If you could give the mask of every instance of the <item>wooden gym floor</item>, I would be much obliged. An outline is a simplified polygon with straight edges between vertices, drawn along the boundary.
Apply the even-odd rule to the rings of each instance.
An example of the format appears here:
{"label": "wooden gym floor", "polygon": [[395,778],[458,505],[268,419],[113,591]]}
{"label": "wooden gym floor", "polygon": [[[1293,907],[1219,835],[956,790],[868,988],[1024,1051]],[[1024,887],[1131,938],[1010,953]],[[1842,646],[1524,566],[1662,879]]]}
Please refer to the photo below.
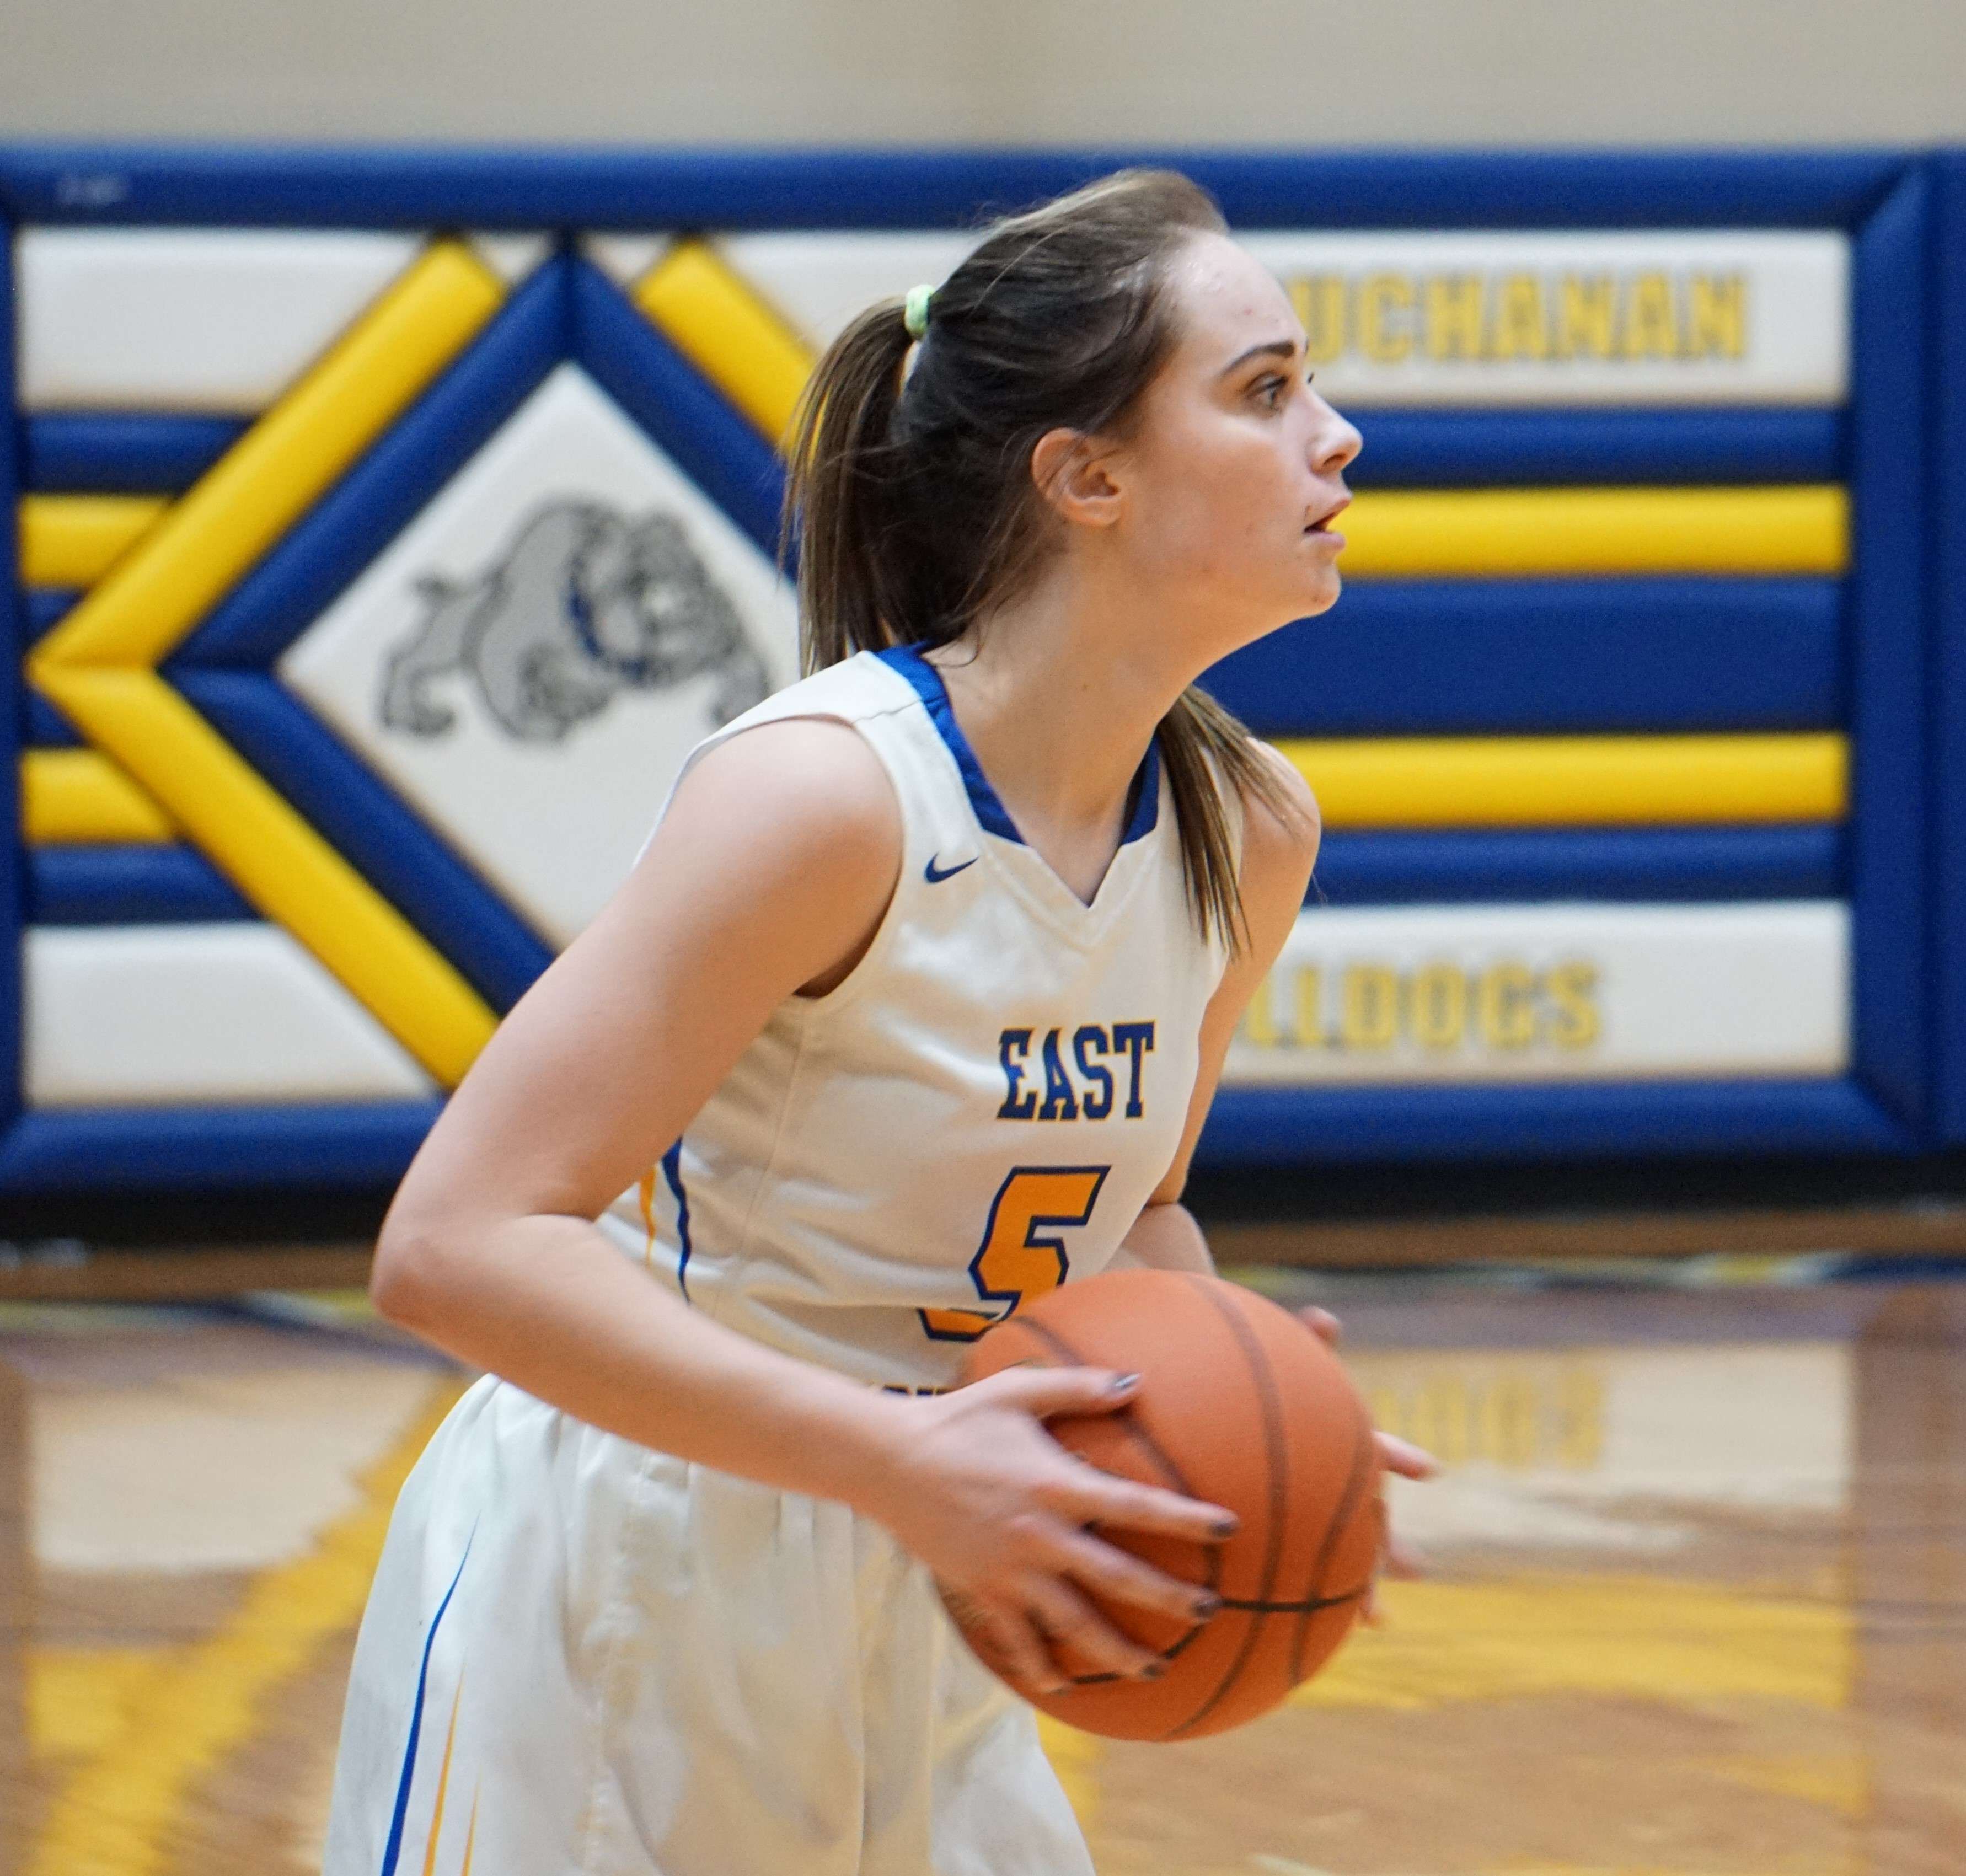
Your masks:
{"label": "wooden gym floor", "polygon": [[[1052,1747],[1108,1876],[1957,1876],[1966,1868],[1966,1284],[1926,1268],[1741,1257],[1588,1274],[1500,1269],[1314,1276],[1271,1266],[1245,1273],[1262,1288],[1341,1310],[1356,1372],[1382,1423],[1434,1446],[1449,1465],[1441,1481],[1400,1491],[1394,1514],[1431,1553],[1430,1579],[1388,1588],[1389,1625],[1358,1638],[1291,1705],[1246,1731],[1181,1747],[1123,1746],[1055,1733]],[[0,1871],[29,1876],[269,1876],[316,1868],[343,1676],[393,1491],[461,1378],[372,1321],[354,1292],[248,1290],[224,1302],[63,1302],[56,1256],[27,1301],[0,1301]],[[276,1267],[324,1282],[342,1265]],[[250,1258],[224,1281],[253,1282]]]}

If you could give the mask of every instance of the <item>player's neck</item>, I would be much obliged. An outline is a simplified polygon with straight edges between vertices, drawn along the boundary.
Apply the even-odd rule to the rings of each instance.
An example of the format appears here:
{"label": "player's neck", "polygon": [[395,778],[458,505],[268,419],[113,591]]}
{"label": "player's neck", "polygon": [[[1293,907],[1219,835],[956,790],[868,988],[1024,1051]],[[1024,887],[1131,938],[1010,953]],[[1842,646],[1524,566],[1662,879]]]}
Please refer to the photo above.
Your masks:
{"label": "player's neck", "polygon": [[1134,606],[1093,605],[1064,579],[1045,582],[992,615],[983,627],[936,658],[967,740],[1020,831],[1075,888],[1097,882],[1117,844],[1130,790],[1157,725],[1193,677]]}

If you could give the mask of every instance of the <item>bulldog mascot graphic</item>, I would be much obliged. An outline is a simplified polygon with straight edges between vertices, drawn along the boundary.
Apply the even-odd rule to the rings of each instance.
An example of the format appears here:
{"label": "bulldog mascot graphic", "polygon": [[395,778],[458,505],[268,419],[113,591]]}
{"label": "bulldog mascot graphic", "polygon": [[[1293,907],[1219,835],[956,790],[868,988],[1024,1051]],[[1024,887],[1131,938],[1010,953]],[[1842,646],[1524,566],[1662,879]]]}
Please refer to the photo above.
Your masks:
{"label": "bulldog mascot graphic", "polygon": [[480,576],[462,582],[427,576],[416,585],[427,611],[414,633],[388,656],[379,705],[384,725],[420,738],[440,736],[453,727],[454,712],[429,695],[430,680],[459,670],[471,676],[492,719],[513,739],[553,743],[601,712],[622,690],[669,689],[704,675],[715,680],[707,708],[711,728],[721,726],[764,698],[770,687],[765,662],[746,635],[733,604],[711,578],[676,516],[658,511],[634,520],[599,502],[564,499],[546,506],[522,524],[507,550]]}

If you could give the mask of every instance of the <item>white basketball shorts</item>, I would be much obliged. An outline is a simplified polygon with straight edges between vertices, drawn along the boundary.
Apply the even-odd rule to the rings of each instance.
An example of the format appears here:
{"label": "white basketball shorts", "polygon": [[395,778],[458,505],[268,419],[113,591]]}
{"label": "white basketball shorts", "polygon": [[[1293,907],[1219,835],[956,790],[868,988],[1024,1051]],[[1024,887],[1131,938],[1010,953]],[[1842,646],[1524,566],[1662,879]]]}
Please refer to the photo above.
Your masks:
{"label": "white basketball shorts", "polygon": [[1039,1747],[1031,1710],[981,1668],[948,1622],[929,1575],[879,1526],[834,1503],[773,1491],[604,1435],[488,1377],[469,1391],[433,1439],[399,1498],[360,1633],[343,1723],[324,1876],[1090,1876],[1091,1863],[1065,1797]]}

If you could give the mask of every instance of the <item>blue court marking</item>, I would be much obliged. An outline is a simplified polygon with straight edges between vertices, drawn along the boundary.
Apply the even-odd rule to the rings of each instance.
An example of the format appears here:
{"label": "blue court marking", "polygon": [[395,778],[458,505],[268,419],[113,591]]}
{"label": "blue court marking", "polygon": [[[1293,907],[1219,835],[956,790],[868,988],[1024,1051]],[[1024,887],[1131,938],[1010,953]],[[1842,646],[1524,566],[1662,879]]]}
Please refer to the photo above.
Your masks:
{"label": "blue court marking", "polygon": [[27,644],[38,640],[73,608],[82,595],[78,588],[32,588],[26,589],[24,625]]}
{"label": "blue court marking", "polygon": [[1903,1120],[1918,1123],[1929,1114],[1932,1051],[1927,978],[1926,733],[1926,473],[1929,182],[1922,170],[1906,176],[1855,240],[1852,256],[1852,574],[1848,582],[1852,752],[1849,817],[1853,917],[1852,1059],[1857,1077]]}
{"label": "blue court marking", "polygon": [[46,1191],[158,1190],[205,1186],[237,1188],[388,1186],[398,1181],[442,1107],[438,1100],[354,1104],[97,1110],[27,1112],[0,1137],[0,1189]]}
{"label": "blue court marking", "polygon": [[340,595],[521,404],[566,353],[566,263],[546,264],[530,277],[477,340],[269,553],[172,655],[168,667],[214,665],[267,667]]}
{"label": "blue court marking", "polygon": [[1494,1160],[1824,1151],[1903,1153],[1916,1149],[1918,1137],[1855,1080],[1841,1078],[1458,1086],[1225,1087],[1218,1092],[1198,1145],[1197,1163],[1213,1166],[1415,1161]]}
{"label": "blue court marking", "polygon": [[236,749],[433,944],[500,1014],[510,1008],[552,960],[552,950],[440,835],[421,820],[340,740],[272,678],[256,672],[179,668],[170,672],[173,682]]}
{"label": "blue court marking", "polygon": [[1260,734],[1346,736],[1832,729],[1842,727],[1847,714],[1842,582],[1814,579],[1632,579],[1550,582],[1372,582],[1349,587],[1329,612],[1272,633],[1214,666],[1202,682]]}
{"label": "blue court marking", "polygon": [[53,411],[27,416],[22,421],[24,490],[38,492],[178,494],[192,487],[250,425],[244,418],[137,412]]}
{"label": "blue court marking", "polygon": [[1323,836],[1308,903],[1336,906],[1486,902],[1519,903],[1568,900],[1652,903],[1838,898],[1845,891],[1844,830],[1834,824],[1771,827],[1660,828],[1462,833],[1329,832]]}
{"label": "blue court marking", "polygon": [[85,741],[55,705],[38,691],[24,685],[24,746],[29,748],[68,748],[83,746]]}
{"label": "blue court marking", "polygon": [[188,846],[92,845],[33,846],[26,850],[26,919],[34,925],[68,926],[257,920],[259,914],[202,856]]}
{"label": "blue court marking", "polygon": [[575,355],[590,375],[767,556],[776,559],[784,483],[783,468],[771,446],[601,273],[583,260],[572,264],[571,314]]}
{"label": "blue court marking", "polygon": [[1932,567],[1935,609],[1932,637],[1936,701],[1930,787],[1934,807],[1934,875],[1929,915],[1936,952],[1933,1025],[1938,1078],[1937,1118],[1942,1136],[1951,1142],[1966,1139],[1966,151],[1951,151],[1932,160],[1935,225],[1932,411],[1933,414]]}
{"label": "blue court marking", "polygon": [[431,1620],[422,1652],[406,1748],[379,1876],[394,1876],[399,1860],[408,1806],[414,1774],[425,1701],[430,1657],[437,1633],[462,1576],[471,1548],[471,1540],[468,1539],[456,1572]]}
{"label": "blue court marking", "polygon": [[1365,446],[1346,478],[1356,488],[1645,484],[1671,485],[1835,482],[1845,474],[1845,422],[1842,411],[1826,409],[1412,410],[1368,408],[1347,411],[1363,434]]}
{"label": "blue court marking", "polygon": [[15,421],[16,343],[12,228],[7,219],[0,219],[0,829],[15,849],[11,864],[0,865],[0,1153],[4,1153],[6,1130],[22,1099],[21,948],[23,869],[19,862],[21,733],[26,719],[22,668],[18,649],[26,643],[29,624],[18,577],[18,540],[15,518],[19,492],[18,426]]}
{"label": "blue court marking", "polygon": [[1120,145],[1047,149],[686,150],[357,149],[306,150],[275,144],[182,145],[22,141],[0,150],[0,210],[32,222],[375,227],[843,228],[970,225],[980,213],[1027,205],[1127,163],[1173,163],[1214,193],[1232,221],[1249,227],[1831,227],[1859,223],[1902,176],[1910,159],[1896,151],[1667,153],[1250,153]]}
{"label": "blue court marking", "polygon": [[677,1208],[676,1226],[678,1245],[678,1256],[676,1275],[679,1288],[685,1301],[690,1301],[686,1272],[693,1252],[688,1201],[681,1169],[682,1141],[678,1139],[662,1155],[660,1163]]}

